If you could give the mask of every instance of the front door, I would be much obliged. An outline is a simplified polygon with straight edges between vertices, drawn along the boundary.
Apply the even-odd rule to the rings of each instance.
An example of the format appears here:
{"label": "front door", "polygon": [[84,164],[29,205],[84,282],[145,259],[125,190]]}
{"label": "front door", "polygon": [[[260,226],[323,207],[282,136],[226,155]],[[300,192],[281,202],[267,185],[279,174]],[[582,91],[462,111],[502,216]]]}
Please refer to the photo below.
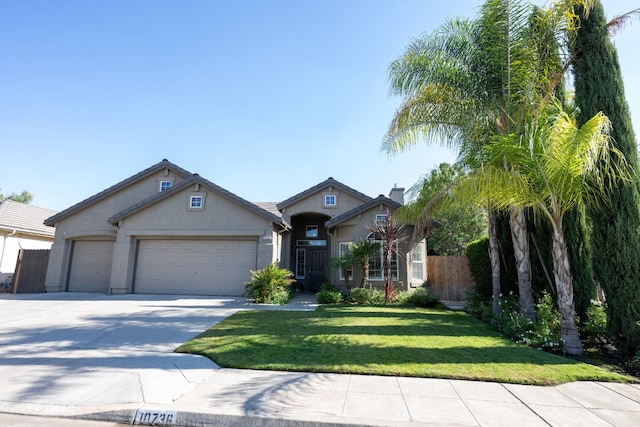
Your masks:
{"label": "front door", "polygon": [[327,259],[326,249],[307,249],[308,262],[306,280],[306,288],[310,291],[318,291],[320,287],[326,280],[326,276],[325,272],[327,265],[326,259]]}

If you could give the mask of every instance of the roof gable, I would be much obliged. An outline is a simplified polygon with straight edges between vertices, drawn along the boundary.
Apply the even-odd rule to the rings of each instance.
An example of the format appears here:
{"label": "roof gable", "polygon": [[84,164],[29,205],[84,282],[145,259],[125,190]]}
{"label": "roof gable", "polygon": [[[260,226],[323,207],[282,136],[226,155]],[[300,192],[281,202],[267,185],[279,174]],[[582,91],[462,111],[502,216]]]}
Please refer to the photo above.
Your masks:
{"label": "roof gable", "polygon": [[203,178],[197,174],[193,174],[178,184],[165,191],[156,194],[114,215],[108,219],[108,222],[114,225],[120,221],[165,199],[171,197],[184,189],[197,183],[206,188],[211,190],[224,197],[244,207],[250,211],[287,229],[288,225],[278,216],[266,210],[261,207],[242,198],[215,184]]}
{"label": "roof gable", "polygon": [[325,223],[326,228],[329,229],[334,227],[366,211],[379,204],[387,205],[392,212],[399,208],[401,204],[387,197],[381,195],[376,198],[370,200],[347,212],[332,218]]}
{"label": "roof gable", "polygon": [[114,185],[68,208],[57,214],[46,219],[44,223],[47,225],[52,226],[57,222],[99,201],[104,199],[125,188],[130,186],[159,171],[165,169],[169,169],[175,172],[185,178],[191,175],[190,172],[172,163],[164,158],[162,161]]}
{"label": "roof gable", "polygon": [[51,227],[44,225],[44,220],[57,213],[56,211],[38,207],[14,201],[9,199],[6,199],[0,202],[0,229],[14,230],[44,236],[53,237],[56,231]]}
{"label": "roof gable", "polygon": [[338,181],[331,177],[328,178],[328,179],[304,191],[293,196],[278,204],[277,203],[277,208],[281,210],[297,202],[329,187],[337,188],[364,202],[371,200],[372,198]]}

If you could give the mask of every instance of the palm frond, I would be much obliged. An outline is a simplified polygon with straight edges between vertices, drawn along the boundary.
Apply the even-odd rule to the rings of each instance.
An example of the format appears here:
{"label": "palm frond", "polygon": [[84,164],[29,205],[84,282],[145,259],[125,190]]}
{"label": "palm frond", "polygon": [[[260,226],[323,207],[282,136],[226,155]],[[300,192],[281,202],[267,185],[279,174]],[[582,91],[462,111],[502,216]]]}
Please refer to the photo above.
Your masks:
{"label": "palm frond", "polygon": [[621,15],[616,16],[610,20],[607,24],[608,30],[610,37],[615,36],[619,31],[623,29],[632,21],[640,18],[640,8],[638,8]]}

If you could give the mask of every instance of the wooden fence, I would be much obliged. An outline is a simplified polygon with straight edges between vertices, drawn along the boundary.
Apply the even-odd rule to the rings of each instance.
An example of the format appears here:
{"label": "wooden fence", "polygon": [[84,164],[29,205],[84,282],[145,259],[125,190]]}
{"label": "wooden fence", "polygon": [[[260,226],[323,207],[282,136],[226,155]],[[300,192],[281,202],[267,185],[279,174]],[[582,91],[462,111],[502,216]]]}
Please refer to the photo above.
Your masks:
{"label": "wooden fence", "polygon": [[468,260],[466,256],[427,256],[427,270],[428,280],[430,287],[441,300],[452,301],[466,301],[466,292],[474,285],[474,281],[471,275]]}
{"label": "wooden fence", "polygon": [[45,292],[45,282],[50,250],[27,250],[21,249],[19,253],[15,271],[13,278],[13,293],[41,293]]}

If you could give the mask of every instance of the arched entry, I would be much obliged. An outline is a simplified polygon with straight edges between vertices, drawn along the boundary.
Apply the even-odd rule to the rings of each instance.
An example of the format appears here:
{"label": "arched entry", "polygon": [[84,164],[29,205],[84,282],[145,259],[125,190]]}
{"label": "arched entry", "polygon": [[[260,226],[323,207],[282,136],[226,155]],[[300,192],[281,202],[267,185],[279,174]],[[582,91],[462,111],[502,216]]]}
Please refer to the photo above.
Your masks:
{"label": "arched entry", "polygon": [[327,279],[326,272],[328,260],[328,234],[324,224],[331,217],[320,214],[300,214],[292,218],[291,260],[293,264],[291,270],[295,273],[295,277],[298,283],[302,284],[305,290],[310,291],[317,291],[320,287]]}

